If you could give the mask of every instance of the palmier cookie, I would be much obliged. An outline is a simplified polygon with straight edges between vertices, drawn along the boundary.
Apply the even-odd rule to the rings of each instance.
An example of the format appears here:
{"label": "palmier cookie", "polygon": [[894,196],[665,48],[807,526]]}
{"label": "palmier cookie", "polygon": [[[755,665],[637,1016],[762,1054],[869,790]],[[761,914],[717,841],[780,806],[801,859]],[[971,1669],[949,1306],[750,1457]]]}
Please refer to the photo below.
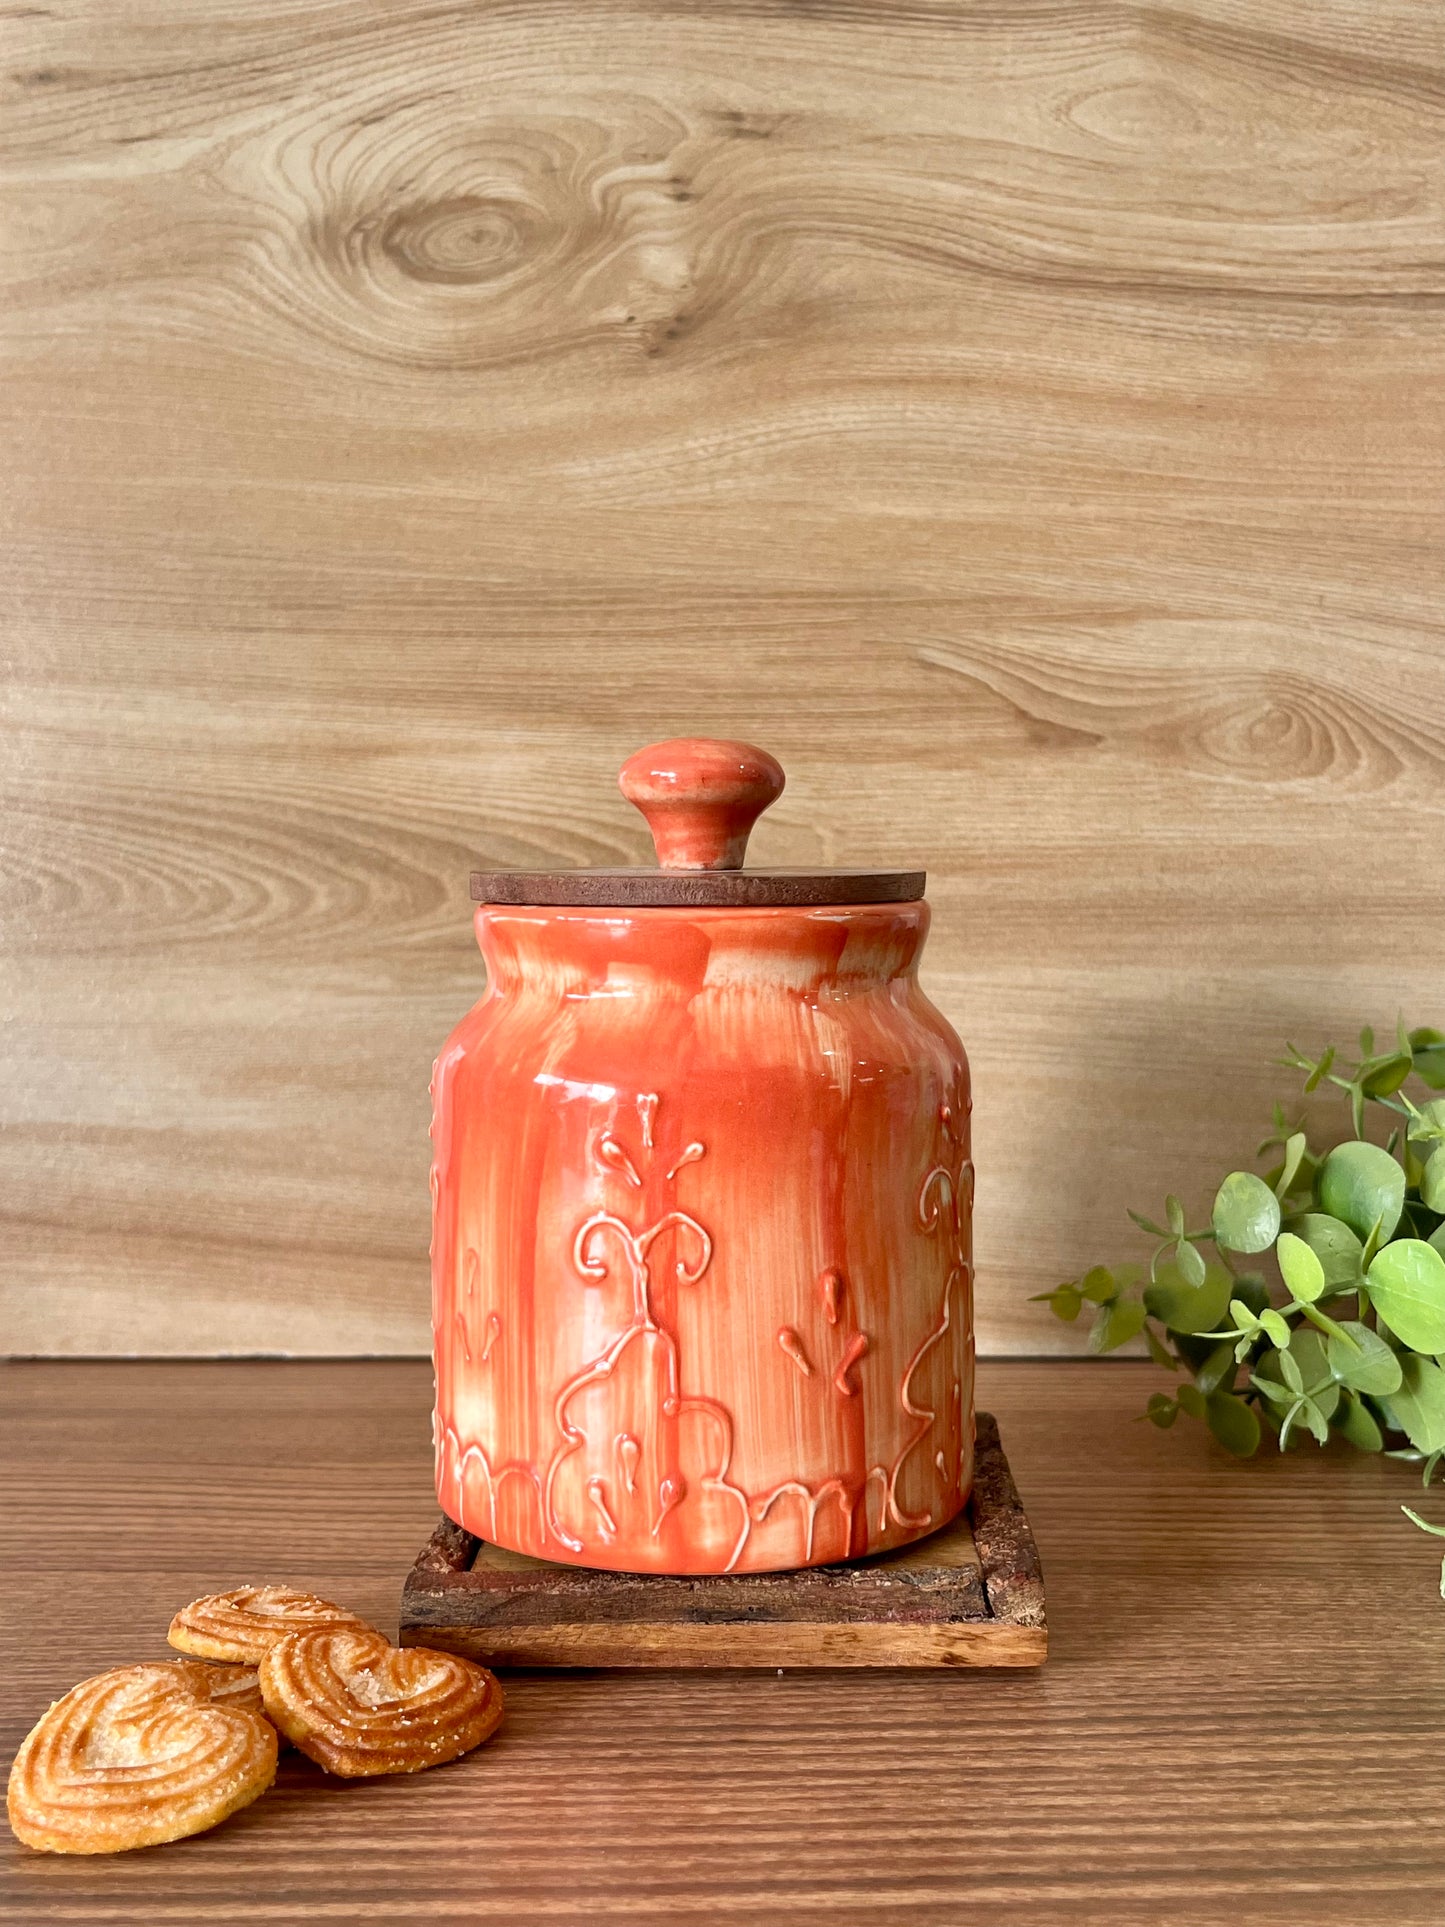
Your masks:
{"label": "palmier cookie", "polygon": [[[268,1720],[255,1668],[219,1662],[180,1659],[168,1663],[178,1666],[204,1666],[208,1677],[208,1696],[216,1703],[242,1706]],[[290,1745],[283,1736],[277,1735],[283,1747]]]}
{"label": "palmier cookie", "polygon": [[23,1743],[10,1770],[7,1805],[11,1828],[23,1843],[41,1851],[80,1854],[116,1852],[162,1843],[206,1830],[256,1799],[273,1782],[277,1760],[277,1734],[267,1718],[224,1694],[216,1699],[214,1669],[195,1662],[163,1662],[119,1668],[81,1683],[49,1709]]}
{"label": "palmier cookie", "polygon": [[242,1587],[226,1593],[206,1596],[181,1609],[172,1620],[167,1636],[170,1645],[197,1657],[255,1666],[279,1639],[297,1631],[344,1627],[370,1631],[369,1625],[354,1614],[315,1595],[279,1586]]}
{"label": "palmier cookie", "polygon": [[332,1629],[291,1635],[277,1643],[260,1664],[259,1679],[268,1715],[297,1748],[331,1773],[353,1777],[417,1772],[460,1756],[488,1738],[502,1720],[503,1698],[499,1684],[487,1669],[454,1654],[418,1647],[395,1647],[374,1630]]}

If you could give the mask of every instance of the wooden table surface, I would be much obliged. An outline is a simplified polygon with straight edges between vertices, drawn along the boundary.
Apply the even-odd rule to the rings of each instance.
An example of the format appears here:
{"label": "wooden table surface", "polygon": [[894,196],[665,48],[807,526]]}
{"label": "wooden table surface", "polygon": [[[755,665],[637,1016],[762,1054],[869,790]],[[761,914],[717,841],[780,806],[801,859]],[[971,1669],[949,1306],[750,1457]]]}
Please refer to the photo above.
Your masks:
{"label": "wooden table surface", "polygon": [[[0,1916],[8,1922],[550,1921],[948,1923],[1275,1927],[1288,1923],[1437,1927],[1445,1917],[1445,1622],[1432,1546],[1399,1516],[1415,1482],[1403,1467],[1308,1452],[1238,1467],[1193,1428],[1167,1437],[1131,1421],[1157,1374],[1137,1364],[983,1364],[980,1400],[995,1410],[1046,1562],[1053,1654],[1041,1674],[584,1674],[514,1679],[504,1731],[477,1755],[414,1780],[336,1784],[289,1755],[273,1791],[213,1834],[147,1852],[84,1861],[34,1855],[7,1838],[0,1852]],[[315,1585],[394,1629],[401,1577],[431,1524],[426,1364],[21,1364],[6,1369],[2,1385],[5,1651],[0,1736],[8,1756],[47,1703],[86,1673],[162,1654],[172,1609],[196,1593],[259,1578]]]}

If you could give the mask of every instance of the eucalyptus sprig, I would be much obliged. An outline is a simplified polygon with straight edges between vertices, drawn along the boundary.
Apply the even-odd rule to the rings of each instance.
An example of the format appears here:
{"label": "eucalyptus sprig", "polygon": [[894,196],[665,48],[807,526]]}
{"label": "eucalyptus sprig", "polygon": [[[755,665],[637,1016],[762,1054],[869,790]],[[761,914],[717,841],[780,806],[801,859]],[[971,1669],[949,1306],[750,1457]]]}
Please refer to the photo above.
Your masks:
{"label": "eucalyptus sprig", "polygon": [[[1428,1026],[1407,1031],[1402,1020],[1389,1047],[1380,1051],[1369,1028],[1360,1033],[1358,1061],[1346,1065],[1331,1045],[1314,1059],[1288,1044],[1282,1066],[1303,1074],[1305,1093],[1336,1089],[1347,1097],[1351,1135],[1323,1149],[1312,1148],[1304,1125],[1275,1104],[1273,1129],[1256,1154],[1275,1160],[1264,1175],[1237,1169],[1218,1186],[1208,1223],[1191,1229],[1179,1198],[1166,1198],[1162,1222],[1131,1211],[1129,1216],[1156,1243],[1147,1265],[1099,1266],[1039,1297],[1068,1323],[1091,1305],[1090,1350],[1109,1353],[1142,1334],[1154,1361],[1181,1379],[1171,1393],[1154,1392],[1141,1416],[1166,1429],[1182,1414],[1202,1421],[1229,1451],[1248,1458],[1268,1431],[1285,1450],[1309,1434],[1322,1446],[1336,1433],[1358,1448],[1420,1463],[1426,1485],[1445,1454],[1445,1099],[1427,1095],[1445,1090],[1445,1034]],[[1385,1143],[1367,1136],[1367,1124],[1387,1112]]]}

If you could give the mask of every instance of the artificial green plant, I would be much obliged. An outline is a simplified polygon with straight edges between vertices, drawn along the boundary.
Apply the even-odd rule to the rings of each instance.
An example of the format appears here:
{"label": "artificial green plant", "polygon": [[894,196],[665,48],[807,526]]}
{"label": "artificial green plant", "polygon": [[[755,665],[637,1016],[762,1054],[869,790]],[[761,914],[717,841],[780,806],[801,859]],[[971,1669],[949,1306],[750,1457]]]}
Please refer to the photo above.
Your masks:
{"label": "artificial green plant", "polygon": [[[1445,1090],[1445,1035],[1432,1027],[1406,1031],[1402,1021],[1392,1047],[1377,1052],[1371,1030],[1361,1032],[1359,1061],[1346,1068],[1331,1047],[1314,1060],[1288,1045],[1284,1065],[1305,1075],[1304,1091],[1337,1089],[1347,1097],[1350,1135],[1327,1149],[1312,1149],[1304,1128],[1275,1106],[1275,1128],[1256,1154],[1275,1160],[1264,1175],[1234,1170],[1219,1185],[1208,1224],[1191,1230],[1178,1197],[1166,1198],[1163,1224],[1130,1211],[1135,1223],[1158,1243],[1147,1265],[1100,1266],[1040,1297],[1070,1323],[1091,1306],[1090,1350],[1110,1353],[1142,1334],[1154,1360],[1178,1379],[1173,1392],[1154,1392],[1142,1416],[1167,1429],[1181,1414],[1202,1421],[1231,1453],[1250,1457],[1268,1432],[1284,1450],[1309,1432],[1322,1446],[1336,1433],[1358,1449],[1417,1461],[1427,1485],[1445,1450],[1445,1100],[1427,1094]],[[1387,1142],[1372,1142],[1366,1125],[1386,1113]]]}

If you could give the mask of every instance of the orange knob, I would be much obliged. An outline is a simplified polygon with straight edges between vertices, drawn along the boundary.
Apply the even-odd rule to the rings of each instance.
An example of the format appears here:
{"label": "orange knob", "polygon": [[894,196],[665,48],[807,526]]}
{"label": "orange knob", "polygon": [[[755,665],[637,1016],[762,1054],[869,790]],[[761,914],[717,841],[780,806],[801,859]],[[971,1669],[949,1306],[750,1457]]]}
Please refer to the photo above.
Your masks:
{"label": "orange knob", "polygon": [[663,869],[701,871],[741,869],[753,822],[782,793],[786,780],[780,764],[765,751],[739,741],[687,738],[665,741],[640,750],[625,763],[618,778],[622,794],[644,814],[652,834],[659,864]]}

